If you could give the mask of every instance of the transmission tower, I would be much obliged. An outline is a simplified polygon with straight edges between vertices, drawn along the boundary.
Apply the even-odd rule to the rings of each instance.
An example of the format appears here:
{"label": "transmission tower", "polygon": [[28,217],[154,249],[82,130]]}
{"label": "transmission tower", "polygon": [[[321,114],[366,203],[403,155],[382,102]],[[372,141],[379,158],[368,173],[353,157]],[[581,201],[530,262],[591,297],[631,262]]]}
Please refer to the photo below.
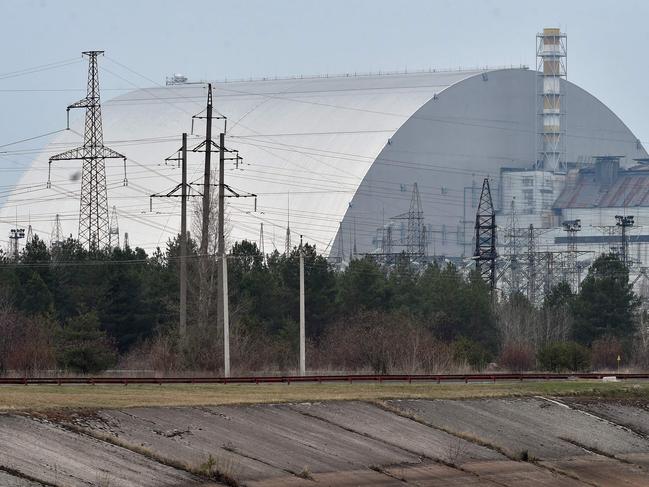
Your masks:
{"label": "transmission tower", "polygon": [[264,242],[264,231],[263,222],[260,223],[259,245],[259,249],[262,255],[262,259],[265,263],[266,259],[265,249]]}
{"label": "transmission tower", "polygon": [[530,303],[535,303],[537,298],[537,271],[536,267],[537,261],[536,239],[535,230],[533,224],[530,224],[528,230],[527,268],[527,296]]}
{"label": "transmission tower", "polygon": [[388,255],[393,253],[393,248],[392,226],[392,225],[388,223],[388,225],[385,232],[385,244],[383,252]]}
{"label": "transmission tower", "polygon": [[10,253],[13,257],[14,260],[18,260],[19,256],[19,240],[25,238],[25,229],[17,227],[10,229],[10,233],[9,237],[10,241]]}
{"label": "transmission tower", "polygon": [[495,211],[493,205],[488,178],[484,178],[483,184],[477,211],[476,215],[475,230],[475,245],[474,258],[476,262],[476,266],[480,273],[484,281],[488,283],[492,292],[495,288],[496,284],[496,230]]}
{"label": "transmission tower", "polygon": [[287,223],[285,241],[285,253],[288,257],[291,251],[291,242],[290,219],[290,196],[289,194],[287,201]]}
{"label": "transmission tower", "polygon": [[115,247],[118,248],[120,247],[120,235],[119,230],[118,217],[117,213],[116,206],[113,206],[110,220],[109,229],[109,248],[111,249]]}
{"label": "transmission tower", "polygon": [[32,243],[33,239],[33,231],[32,226],[30,223],[28,226],[26,237],[26,245],[28,245]]}
{"label": "transmission tower", "polygon": [[407,251],[409,255],[419,257],[424,256],[426,252],[426,248],[423,211],[421,205],[421,201],[417,183],[413,183],[413,189],[409,212],[408,211],[407,246]]}
{"label": "transmission tower", "polygon": [[[89,249],[102,249],[109,245],[109,222],[105,165],[105,159],[113,158],[124,159],[124,185],[127,186],[126,171],[126,160],[125,156],[103,145],[103,138],[97,57],[104,51],[87,51],[82,53],[89,58],[89,65],[87,87],[87,94],[85,98],[67,107],[68,117],[70,109],[77,108],[86,108],[85,118],[84,143],[82,147],[75,148],[49,158],[50,169],[52,161],[71,160],[83,160],[81,184],[79,223],[79,241]],[[51,187],[51,180],[48,176],[48,187]]]}
{"label": "transmission tower", "polygon": [[63,239],[60,219],[60,215],[56,214],[54,223],[52,229],[51,237],[50,242],[51,247],[54,247],[61,243]]}
{"label": "transmission tower", "polygon": [[544,293],[547,297],[552,290],[554,283],[554,267],[555,269],[554,260],[554,253],[550,252],[546,252],[544,258],[545,256],[545,262],[544,289]]}
{"label": "transmission tower", "polygon": [[[413,188],[409,211],[390,218],[390,220],[406,220],[407,224],[406,233],[406,253],[411,259],[425,256],[426,252],[426,238],[424,224],[424,217],[421,205],[421,201],[417,183],[415,181]],[[390,240],[390,248],[393,244],[389,235],[388,240]]]}
{"label": "transmission tower", "polygon": [[519,252],[519,248],[527,230],[518,228],[518,221],[516,211],[515,200],[512,198],[510,216],[505,231],[504,245],[506,249],[507,265],[505,276],[509,285],[509,294],[515,294],[521,292],[521,256]]}
{"label": "transmission tower", "polygon": [[565,274],[564,278],[570,285],[575,292],[579,289],[579,277],[577,257],[578,255],[577,242],[576,240],[577,234],[581,229],[581,220],[577,219],[573,220],[564,221],[562,225],[564,230],[567,232],[567,246]]}
{"label": "transmission tower", "polygon": [[626,229],[634,225],[634,216],[628,216],[616,215],[616,225],[621,228],[621,259],[625,266],[628,267],[630,263],[629,261],[628,244],[628,237]]}

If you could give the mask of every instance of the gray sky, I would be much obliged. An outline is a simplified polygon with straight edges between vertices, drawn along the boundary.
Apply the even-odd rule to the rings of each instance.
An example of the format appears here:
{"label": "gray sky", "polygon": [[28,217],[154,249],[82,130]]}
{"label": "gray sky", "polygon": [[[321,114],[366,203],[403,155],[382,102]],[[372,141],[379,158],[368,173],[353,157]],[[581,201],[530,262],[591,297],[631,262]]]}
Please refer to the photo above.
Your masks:
{"label": "gray sky", "polygon": [[[535,64],[535,34],[544,27],[559,26],[568,33],[568,78],[601,99],[623,119],[645,146],[649,146],[649,128],[647,84],[649,65],[644,56],[649,45],[649,2],[629,0],[606,1],[448,0],[427,1],[341,0],[170,1],[130,0],[0,0],[2,10],[0,88],[0,145],[65,127],[65,106],[84,96],[87,64],[80,56],[81,50],[102,49],[112,59],[132,69],[134,73],[107,59],[100,59],[102,95],[104,100],[132,88],[153,85],[145,77],[163,85],[165,76],[178,71],[193,79],[211,79],[392,70]],[[3,175],[3,189],[15,182],[33,154],[17,154],[14,150],[39,148],[47,139],[40,139],[0,148],[0,169]],[[65,60],[76,61],[56,68],[17,76],[8,73]]]}

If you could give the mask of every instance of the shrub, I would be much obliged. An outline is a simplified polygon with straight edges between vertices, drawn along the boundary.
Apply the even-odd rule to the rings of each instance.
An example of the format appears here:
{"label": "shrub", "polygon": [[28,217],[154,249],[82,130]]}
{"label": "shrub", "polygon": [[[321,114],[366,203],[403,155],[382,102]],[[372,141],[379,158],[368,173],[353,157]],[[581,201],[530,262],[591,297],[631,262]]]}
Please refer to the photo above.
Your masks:
{"label": "shrub", "polygon": [[519,372],[534,369],[536,359],[535,352],[531,344],[525,343],[520,344],[509,342],[503,346],[498,359],[498,363],[500,366],[509,370]]}
{"label": "shrub", "polygon": [[309,354],[309,365],[313,364],[317,368],[333,368],[339,370],[360,370],[368,369],[380,374],[400,372],[407,373],[448,371],[453,364],[452,356],[449,346],[435,339],[433,334],[410,316],[404,313],[371,311],[359,313],[338,322],[327,328],[320,341]]}
{"label": "shrub", "polygon": [[74,317],[59,331],[57,339],[57,361],[62,368],[83,373],[95,373],[106,369],[114,365],[117,359],[117,353],[115,345],[108,337],[105,331],[99,329],[99,322],[96,313],[92,312]]}
{"label": "shrub", "polygon": [[555,372],[570,371],[582,371],[588,369],[590,362],[590,351],[585,347],[575,342],[567,341],[569,342],[554,342],[541,349],[538,354],[538,361],[541,369]]}
{"label": "shrub", "polygon": [[478,342],[464,337],[461,337],[452,343],[453,357],[456,362],[462,362],[467,363],[474,368],[478,370],[483,370],[490,361],[492,357],[488,349]]}
{"label": "shrub", "polygon": [[7,370],[19,371],[25,374],[55,367],[55,360],[53,338],[54,324],[44,317],[27,317],[23,314],[10,311],[2,311],[0,315],[0,372]]}
{"label": "shrub", "polygon": [[623,355],[623,347],[619,340],[615,337],[607,336],[594,341],[592,345],[592,357],[591,359],[592,367],[598,369],[615,369],[617,366],[617,357]]}

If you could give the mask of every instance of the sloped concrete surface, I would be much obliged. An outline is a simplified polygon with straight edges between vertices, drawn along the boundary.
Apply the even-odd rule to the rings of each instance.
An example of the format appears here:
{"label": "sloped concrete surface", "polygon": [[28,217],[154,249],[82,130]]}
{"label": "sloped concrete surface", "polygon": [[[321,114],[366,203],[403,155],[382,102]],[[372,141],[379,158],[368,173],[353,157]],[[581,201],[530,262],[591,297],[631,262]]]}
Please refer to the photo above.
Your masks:
{"label": "sloped concrete surface", "polygon": [[619,424],[624,425],[637,432],[649,436],[649,405],[638,401],[605,401],[583,400],[566,400],[566,402],[572,406],[581,410],[587,411],[595,415]]}
{"label": "sloped concrete surface", "polygon": [[0,486],[5,487],[42,487],[42,484],[28,480],[0,471]]}
{"label": "sloped concrete surface", "polygon": [[321,473],[362,469],[369,465],[403,462],[419,463],[418,456],[391,445],[371,439],[282,406],[265,405],[203,408],[144,408],[127,411],[105,411],[99,414],[100,420],[85,424],[92,432],[107,431],[130,444],[140,445],[162,456],[196,464],[202,462],[211,454],[233,476],[246,480],[298,474],[304,470]]}
{"label": "sloped concrete surface", "polygon": [[603,486],[649,487],[649,437],[646,433],[647,405],[568,401],[541,397],[468,400],[393,400],[381,405],[359,402],[336,402],[205,407],[136,408],[50,416],[49,420],[12,414],[0,415],[0,468],[0,487],[37,487],[41,485],[61,487],[94,486],[202,486],[216,486],[220,483],[195,474],[206,461],[228,484],[253,487],[336,486],[488,486],[534,487],[549,485],[562,487]]}
{"label": "sloped concrete surface", "polygon": [[633,432],[564,405],[559,401],[536,398],[517,399],[507,398],[457,401],[453,400],[440,400],[426,401],[414,400],[390,401],[391,405],[417,417],[430,424],[483,441],[501,448],[514,456],[526,451],[534,457],[542,459],[558,459],[586,454],[586,449],[605,452],[611,455],[645,452],[649,452],[649,441]]}
{"label": "sloped concrete surface", "polygon": [[127,487],[160,487],[186,485],[198,485],[198,479],[188,473],[166,466],[126,449],[82,435],[68,431],[58,426],[19,416],[1,415],[0,423],[0,465],[20,472],[26,476],[56,485],[69,487],[97,485],[117,485]]}
{"label": "sloped concrete surface", "polygon": [[333,402],[329,403],[305,403],[287,406],[302,413],[322,419],[332,424],[338,425],[371,438],[377,439],[423,456],[451,463],[462,463],[472,460],[505,460],[504,456],[499,453],[484,447],[471,443],[439,430],[434,429],[407,418],[402,417],[373,405],[361,402]]}

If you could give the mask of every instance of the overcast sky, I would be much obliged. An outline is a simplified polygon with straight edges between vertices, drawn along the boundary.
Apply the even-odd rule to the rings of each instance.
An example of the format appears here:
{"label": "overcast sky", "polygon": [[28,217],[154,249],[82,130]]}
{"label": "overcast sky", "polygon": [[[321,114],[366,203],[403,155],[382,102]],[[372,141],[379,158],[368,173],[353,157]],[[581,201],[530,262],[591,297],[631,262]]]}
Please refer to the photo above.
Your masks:
{"label": "overcast sky", "polygon": [[[649,147],[648,84],[649,66],[646,55],[649,44],[649,2],[630,0],[605,1],[447,0],[397,1],[369,0],[201,1],[131,0],[0,0],[2,63],[0,70],[0,165],[5,186],[14,182],[33,156],[16,154],[13,150],[40,147],[45,138],[3,148],[2,145],[65,127],[65,106],[84,96],[87,65],[79,53],[84,50],[102,49],[110,59],[129,67],[132,72],[107,59],[100,59],[102,96],[106,99],[136,87],[164,83],[165,76],[175,72],[185,73],[190,79],[218,79],[282,75],[362,72],[388,70],[535,64],[535,34],[544,27],[561,27],[568,35],[568,78],[599,98],[618,114],[644,144]],[[53,69],[19,75],[14,72],[66,60],[76,61]]]}

